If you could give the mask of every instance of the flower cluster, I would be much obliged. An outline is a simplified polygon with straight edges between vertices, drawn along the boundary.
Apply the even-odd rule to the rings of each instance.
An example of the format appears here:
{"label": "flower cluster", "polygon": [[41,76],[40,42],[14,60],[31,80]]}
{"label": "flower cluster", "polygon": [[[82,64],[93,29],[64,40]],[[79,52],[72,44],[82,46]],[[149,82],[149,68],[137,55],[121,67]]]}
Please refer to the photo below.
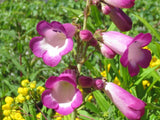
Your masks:
{"label": "flower cluster", "polygon": [[[150,33],[139,33],[136,37],[132,37],[124,34],[120,32],[112,31],[108,31],[106,32],[100,29],[96,30],[94,34],[90,31],[86,29],[86,23],[83,25],[83,30],[76,24],[73,25],[69,23],[62,24],[56,21],[49,23],[45,21],[40,21],[37,26],[37,31],[40,36],[32,38],[30,42],[30,47],[34,55],[40,58],[42,58],[45,64],[51,67],[57,66],[60,62],[63,56],[69,53],[73,48],[73,36],[77,44],[74,50],[73,55],[75,63],[70,62],[67,69],[58,76],[50,76],[47,80],[45,84],[46,90],[40,87],[36,88],[38,89],[40,95],[42,93],[41,99],[44,106],[48,108],[53,109],[59,114],[63,115],[67,115],[73,112],[76,108],[80,107],[83,102],[83,97],[87,95],[82,93],[83,89],[88,94],[88,90],[100,90],[104,92],[117,107],[128,119],[133,120],[139,120],[143,115],[145,111],[145,107],[146,103],[139,99],[135,97],[127,91],[120,87],[121,84],[117,76],[115,78],[113,82],[107,82],[100,78],[94,78],[84,75],[81,70],[83,65],[93,53],[88,54],[87,51],[88,47],[92,47],[106,57],[106,58],[113,59],[117,54],[121,56],[120,61],[123,67],[128,67],[128,70],[131,77],[138,75],[140,67],[145,68],[149,66],[151,59],[151,52],[143,47],[147,46],[151,41],[152,37]],[[96,5],[105,15],[109,15],[112,20],[117,27],[121,31],[129,31],[132,27],[132,22],[130,18],[120,9],[123,8],[130,8],[134,6],[134,0],[92,0],[92,5]],[[18,93],[22,96],[26,96],[30,90],[25,86],[29,85],[31,89],[35,89],[35,85],[25,81],[21,84],[23,84],[24,88],[19,88]],[[88,0],[86,9],[84,13],[84,22],[86,22],[88,14],[89,9],[88,8],[90,3]],[[106,70],[100,73],[104,77],[106,77]],[[108,73],[112,65],[108,64]],[[92,99],[92,96],[87,99]],[[23,102],[23,99],[18,101]]]}

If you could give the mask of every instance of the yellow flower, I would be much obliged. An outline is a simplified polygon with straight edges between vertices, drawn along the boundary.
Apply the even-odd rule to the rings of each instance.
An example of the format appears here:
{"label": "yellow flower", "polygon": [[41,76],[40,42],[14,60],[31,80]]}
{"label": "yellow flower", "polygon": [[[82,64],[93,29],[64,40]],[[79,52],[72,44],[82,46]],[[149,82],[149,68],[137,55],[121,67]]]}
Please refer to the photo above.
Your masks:
{"label": "yellow flower", "polygon": [[116,76],[113,82],[114,83],[118,85],[119,87],[121,83],[120,82],[117,76]]}
{"label": "yellow flower", "polygon": [[45,88],[41,86],[38,86],[37,88],[37,92],[40,94],[42,94],[44,92]]}
{"label": "yellow flower", "polygon": [[24,95],[22,96],[26,96],[28,93],[29,89],[25,87],[24,88],[20,87],[18,89],[18,93]]}
{"label": "yellow flower", "polygon": [[62,120],[62,117],[56,117],[56,120]]}
{"label": "yellow flower", "polygon": [[16,97],[16,101],[19,103],[23,103],[25,101],[25,97],[21,94],[20,94]]}
{"label": "yellow flower", "polygon": [[108,73],[111,67],[111,64],[108,64],[107,69]]}
{"label": "yellow flower", "polygon": [[30,98],[29,94],[28,96],[27,94],[26,99],[29,100]]}
{"label": "yellow flower", "polygon": [[30,88],[33,89],[36,87],[36,82],[34,81],[30,83]]}
{"label": "yellow flower", "polygon": [[102,71],[101,74],[104,78],[105,77],[108,75],[106,75],[106,71]]}
{"label": "yellow flower", "polygon": [[14,100],[12,97],[8,96],[6,97],[5,98],[5,102],[8,104],[12,104],[12,103]]}
{"label": "yellow flower", "polygon": [[78,86],[78,88],[83,95],[83,90],[81,86]]}
{"label": "yellow flower", "polygon": [[36,115],[36,116],[39,120],[41,116],[41,112],[40,112]]}
{"label": "yellow flower", "polygon": [[22,86],[25,87],[26,87],[29,82],[29,80],[28,79],[24,79],[21,83]]}
{"label": "yellow flower", "polygon": [[11,108],[10,104],[6,104],[2,105],[2,110],[10,110]]}
{"label": "yellow flower", "polygon": [[16,118],[14,119],[19,119],[17,120],[23,119],[23,118],[20,112],[16,112],[14,117]]}
{"label": "yellow flower", "polygon": [[81,120],[83,119],[77,118],[74,120]]}
{"label": "yellow flower", "polygon": [[11,111],[12,110],[4,110],[3,113],[4,116],[9,116]]}
{"label": "yellow flower", "polygon": [[90,95],[87,100],[90,101],[94,98],[92,97],[94,96]]}
{"label": "yellow flower", "polygon": [[151,62],[150,61],[150,66],[151,68],[157,66],[158,64],[160,69],[160,59],[158,59],[154,56],[153,55]]}
{"label": "yellow flower", "polygon": [[145,88],[150,86],[150,82],[147,80],[143,80],[142,83],[144,89],[147,89]]}
{"label": "yellow flower", "polygon": [[6,116],[2,119],[5,120],[11,120],[10,116]]}

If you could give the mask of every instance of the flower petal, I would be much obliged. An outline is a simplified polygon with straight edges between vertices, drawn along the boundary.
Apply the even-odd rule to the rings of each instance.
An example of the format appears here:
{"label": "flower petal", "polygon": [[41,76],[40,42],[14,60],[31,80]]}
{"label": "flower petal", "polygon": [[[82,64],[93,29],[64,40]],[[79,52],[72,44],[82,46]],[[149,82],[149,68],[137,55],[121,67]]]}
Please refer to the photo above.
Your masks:
{"label": "flower petal", "polygon": [[55,21],[51,22],[52,28],[52,30],[53,30],[57,32],[63,32],[66,36],[66,31],[64,27],[60,22]]}
{"label": "flower petal", "polygon": [[41,43],[43,42],[43,37],[34,37],[30,40],[30,44],[29,44],[31,49],[35,56],[39,57],[43,57],[42,56],[46,50],[47,49],[45,49],[41,47]]}
{"label": "flower petal", "polygon": [[124,34],[120,33],[121,32],[112,31],[108,31],[110,32],[106,32],[102,33],[103,40],[104,44],[114,51],[115,52],[121,55],[122,55],[127,48],[129,44],[133,41],[133,38]]}
{"label": "flower petal", "polygon": [[141,47],[143,47],[147,45],[151,42],[152,38],[152,37],[150,33],[146,33],[146,34],[141,33],[139,34],[135,37],[133,41],[135,42],[135,41],[139,43]]}
{"label": "flower petal", "polygon": [[111,11],[109,15],[114,24],[116,25],[119,30],[124,31],[129,31],[132,27],[132,21],[129,16],[128,18],[128,14],[127,16],[120,8],[115,8],[111,7]]}
{"label": "flower petal", "polygon": [[45,84],[46,88],[51,88],[49,89],[53,88],[54,84],[59,80],[58,77],[54,76],[52,76],[48,78]]}
{"label": "flower petal", "polygon": [[80,90],[77,89],[75,95],[71,104],[73,108],[77,108],[78,107],[82,104],[83,100],[82,97],[83,99],[82,92],[81,94]]}
{"label": "flower petal", "polygon": [[63,24],[64,29],[65,27],[66,32],[66,36],[70,38],[72,38],[74,36],[76,28],[75,26],[69,23],[64,23],[66,24]]}
{"label": "flower petal", "polygon": [[150,51],[146,49],[142,49],[141,52],[142,52],[144,56],[143,60],[139,61],[138,64],[143,68],[147,68],[149,66],[152,56],[151,57],[151,52]]}
{"label": "flower petal", "polygon": [[139,66],[135,63],[136,64],[131,64],[129,61],[128,66],[128,70],[131,77],[136,76],[139,72]]}
{"label": "flower petal", "polygon": [[59,104],[59,107],[56,109],[54,110],[60,114],[65,115],[67,115],[73,112],[74,110],[71,105],[71,103],[62,103],[64,104]]}
{"label": "flower petal", "polygon": [[37,30],[40,35],[44,36],[44,34],[48,29],[52,29],[52,26],[50,25],[51,24],[45,21],[40,21],[37,25]]}
{"label": "flower petal", "polygon": [[41,95],[43,105],[47,107],[48,108],[50,108],[55,109],[59,107],[57,106],[59,106],[57,102],[52,98],[51,91],[52,90],[48,89],[46,90],[42,93],[42,97]]}
{"label": "flower petal", "polygon": [[130,8],[134,6],[134,1],[136,0],[103,0],[110,5],[115,6],[113,7],[124,8]]}
{"label": "flower petal", "polygon": [[120,59],[121,64],[125,67],[127,67],[129,61],[128,60],[128,50],[126,50],[123,54],[121,58]]}
{"label": "flower petal", "polygon": [[58,64],[61,60],[61,55],[60,57],[59,52],[57,49],[51,48],[53,49],[48,50],[43,54],[42,58],[45,64],[49,66],[53,67],[57,65],[58,65]]}

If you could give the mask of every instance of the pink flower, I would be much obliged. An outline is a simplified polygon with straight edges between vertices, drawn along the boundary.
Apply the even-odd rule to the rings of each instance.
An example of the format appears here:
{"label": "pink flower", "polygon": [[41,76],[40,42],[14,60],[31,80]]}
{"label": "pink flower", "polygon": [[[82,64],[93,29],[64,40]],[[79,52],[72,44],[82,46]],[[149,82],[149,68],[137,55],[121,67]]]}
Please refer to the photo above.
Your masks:
{"label": "pink flower", "polygon": [[119,8],[129,8],[133,7],[135,3],[134,4],[135,0],[104,0],[106,3],[112,6]]}
{"label": "pink flower", "polygon": [[129,72],[131,76],[134,76],[138,74],[139,72],[139,67],[146,68],[148,67],[151,60],[151,53],[149,50],[145,49],[142,48],[147,45],[151,42],[152,37],[150,33],[143,34],[143,33],[138,34],[135,38],[133,38],[131,37],[118,32],[112,31],[108,32],[106,32],[102,33],[103,43],[111,49],[118,54],[122,56],[120,60],[121,64],[125,67],[128,67]]}
{"label": "pink flower", "polygon": [[93,34],[88,30],[81,30],[79,34],[79,35],[81,39],[81,40],[85,41],[89,41],[93,38]]}
{"label": "pink flower", "polygon": [[77,89],[76,78],[75,72],[72,70],[67,70],[62,73],[61,73],[59,77],[53,76],[52,76],[46,81],[45,85],[47,89],[42,93],[42,102],[45,107],[53,109],[57,112],[63,115],[67,115],[73,112],[75,108],[79,107],[82,103],[82,95],[79,89]]}
{"label": "pink flower", "polygon": [[104,86],[104,92],[111,100],[117,107],[128,119],[133,120],[140,120],[140,119],[143,115],[145,112],[145,107],[146,103],[141,100],[135,97],[127,91],[115,84],[110,82],[106,82]]}
{"label": "pink flower", "polygon": [[38,33],[42,36],[34,37],[32,38],[30,42],[30,47],[35,56],[40,57],[41,57],[46,65],[53,67],[57,65],[61,60],[62,56],[66,54],[72,50],[73,46],[73,42],[72,37],[73,37],[75,32],[75,28],[72,24],[66,23],[67,24],[62,24],[58,22],[54,21],[50,23],[49,23],[45,21],[42,21],[37,24],[37,29]]}
{"label": "pink flower", "polygon": [[91,88],[93,85],[94,80],[90,77],[84,76],[80,76],[78,79],[78,81],[79,85],[83,88]]}
{"label": "pink flower", "polygon": [[120,31],[129,31],[132,27],[132,21],[129,16],[128,18],[128,14],[127,16],[120,8],[113,7],[109,7],[111,8],[110,12],[111,11],[109,14],[109,15],[111,19]]}

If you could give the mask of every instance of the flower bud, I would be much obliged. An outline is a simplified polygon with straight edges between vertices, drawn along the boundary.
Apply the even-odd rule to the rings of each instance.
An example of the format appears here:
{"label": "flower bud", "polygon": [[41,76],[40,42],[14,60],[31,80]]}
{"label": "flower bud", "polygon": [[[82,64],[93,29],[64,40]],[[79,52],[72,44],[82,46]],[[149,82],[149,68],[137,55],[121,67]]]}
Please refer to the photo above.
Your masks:
{"label": "flower bud", "polygon": [[82,85],[82,88],[91,88],[93,84],[93,80],[94,81],[91,77],[84,76],[80,76],[82,77],[79,77],[78,82],[81,87]]}
{"label": "flower bud", "polygon": [[79,34],[80,37],[82,41],[89,41],[93,38],[93,34],[88,30],[81,30]]}
{"label": "flower bud", "polygon": [[101,10],[102,8],[102,13],[106,15],[107,15],[111,12],[111,8],[107,5],[102,3],[102,7]]}
{"label": "flower bud", "polygon": [[93,39],[92,38],[89,42],[90,45],[94,47],[97,46],[98,43],[97,40]]}
{"label": "flower bud", "polygon": [[104,82],[100,79],[96,79],[94,82],[94,85],[93,83],[94,88],[98,90],[102,90],[104,86]]}

